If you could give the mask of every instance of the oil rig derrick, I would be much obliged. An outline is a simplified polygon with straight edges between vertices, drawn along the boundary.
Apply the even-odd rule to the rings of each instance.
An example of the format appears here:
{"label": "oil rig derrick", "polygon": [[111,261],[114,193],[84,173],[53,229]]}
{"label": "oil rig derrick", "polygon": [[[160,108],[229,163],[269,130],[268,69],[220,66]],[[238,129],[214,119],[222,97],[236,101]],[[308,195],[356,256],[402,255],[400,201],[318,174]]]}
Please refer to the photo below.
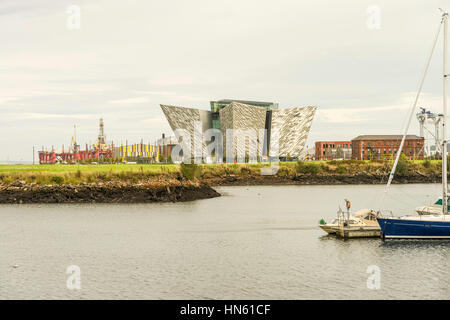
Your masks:
{"label": "oil rig derrick", "polygon": [[68,163],[85,162],[91,162],[106,159],[104,158],[112,159],[113,153],[113,145],[108,146],[104,132],[104,123],[101,117],[99,125],[99,133],[96,144],[92,145],[90,149],[86,143],[85,150],[81,150],[81,146],[77,143],[76,126],[74,124],[74,134],[72,137],[69,149],[66,151],[63,144],[61,152],[56,152],[54,148],[52,147],[51,151],[46,151],[43,146],[42,149],[39,153],[39,163],[42,164]]}

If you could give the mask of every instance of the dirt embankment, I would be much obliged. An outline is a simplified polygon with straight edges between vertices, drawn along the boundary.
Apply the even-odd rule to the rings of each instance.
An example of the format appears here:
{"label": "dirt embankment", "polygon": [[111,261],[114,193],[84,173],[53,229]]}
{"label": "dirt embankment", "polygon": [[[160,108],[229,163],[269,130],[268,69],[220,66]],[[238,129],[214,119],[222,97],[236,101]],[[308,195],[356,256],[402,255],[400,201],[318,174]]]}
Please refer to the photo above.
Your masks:
{"label": "dirt embankment", "polygon": [[[221,196],[210,186],[239,186],[262,185],[316,185],[385,184],[388,178],[388,172],[387,168],[371,170],[349,173],[347,169],[342,173],[326,171],[320,166],[309,165],[303,173],[293,167],[281,167],[276,175],[261,175],[259,169],[248,166],[236,167],[219,167],[224,170],[211,171],[193,170],[191,180],[179,173],[166,173],[150,177],[129,175],[124,178],[112,176],[86,177],[91,178],[96,182],[71,181],[72,176],[65,177],[56,176],[48,181],[58,181],[61,183],[35,182],[16,180],[12,182],[0,181],[0,203],[136,203],[189,201],[194,200],[211,198]],[[396,173],[393,183],[405,184],[410,183],[441,183],[441,174],[436,170],[423,170],[419,168],[413,168],[402,174]]]}
{"label": "dirt embankment", "polygon": [[84,183],[75,185],[67,184],[60,184],[42,185],[17,181],[8,185],[0,185],[0,203],[140,203],[163,202],[177,202],[211,198],[220,196],[221,195],[205,183],[195,183],[188,181],[168,181],[157,183],[135,183],[117,182],[95,183]]}
{"label": "dirt embankment", "polygon": [[[227,175],[202,179],[202,181],[212,186],[266,185],[334,185],[357,184],[383,184],[387,183],[388,176],[385,174],[374,174],[362,172],[354,174],[332,174],[334,173],[313,175],[307,174],[283,175],[263,176],[265,175]],[[420,183],[441,183],[441,175],[433,173],[422,174],[418,172],[414,172],[407,175],[395,175],[393,183],[397,184]]]}

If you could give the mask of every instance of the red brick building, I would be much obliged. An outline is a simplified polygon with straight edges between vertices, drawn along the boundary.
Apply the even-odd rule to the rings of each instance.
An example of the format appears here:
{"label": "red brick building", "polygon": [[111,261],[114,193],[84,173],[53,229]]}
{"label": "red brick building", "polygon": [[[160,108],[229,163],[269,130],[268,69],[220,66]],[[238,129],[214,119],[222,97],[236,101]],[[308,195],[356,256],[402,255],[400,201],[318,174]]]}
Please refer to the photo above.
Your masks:
{"label": "red brick building", "polygon": [[178,144],[177,138],[173,136],[171,137],[165,137],[165,135],[163,132],[162,137],[162,138],[157,140],[158,151],[161,158],[163,162],[169,162],[169,158],[171,158],[172,151],[174,147]]}
{"label": "red brick building", "polygon": [[315,160],[324,160],[345,159],[351,159],[352,150],[351,141],[316,141],[315,144]]}
{"label": "red brick building", "polygon": [[[377,160],[392,159],[395,157],[401,142],[403,135],[362,135],[352,139],[352,159],[359,160],[368,160],[373,159]],[[420,160],[424,158],[424,138],[414,135],[407,135],[402,151],[409,160]]]}

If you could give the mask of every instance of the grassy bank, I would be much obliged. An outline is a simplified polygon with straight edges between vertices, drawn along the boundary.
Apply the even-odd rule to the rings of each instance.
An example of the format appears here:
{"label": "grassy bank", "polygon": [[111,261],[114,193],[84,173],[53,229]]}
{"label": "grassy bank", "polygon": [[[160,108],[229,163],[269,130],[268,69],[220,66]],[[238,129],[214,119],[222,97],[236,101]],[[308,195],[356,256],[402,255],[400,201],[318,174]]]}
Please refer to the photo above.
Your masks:
{"label": "grassy bank", "polygon": [[[274,178],[298,181],[305,179],[317,177],[325,178],[330,177],[351,177],[362,173],[382,179],[388,175],[392,167],[393,161],[363,161],[349,160],[347,161],[321,161],[295,162],[280,162],[276,177],[266,178],[260,176],[260,169],[269,165],[267,164],[207,164],[191,166],[171,164],[135,164],[81,165],[0,165],[0,183],[8,185],[18,180],[28,183],[47,184],[71,184],[115,181],[136,182],[143,180],[177,179],[184,178],[190,180],[195,178],[206,181],[212,181],[220,184],[220,181],[232,177],[236,179],[249,179],[256,176],[260,180],[269,180]],[[398,166],[396,175],[401,177],[416,176],[436,176],[441,174],[441,161],[437,160],[413,161],[401,160]]]}

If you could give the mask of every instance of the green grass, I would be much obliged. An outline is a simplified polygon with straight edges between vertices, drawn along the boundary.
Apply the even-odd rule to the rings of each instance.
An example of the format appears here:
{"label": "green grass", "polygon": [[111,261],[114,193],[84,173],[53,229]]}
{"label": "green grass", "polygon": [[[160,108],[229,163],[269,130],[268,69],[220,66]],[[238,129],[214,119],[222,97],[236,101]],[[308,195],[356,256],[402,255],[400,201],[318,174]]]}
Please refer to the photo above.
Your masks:
{"label": "green grass", "polygon": [[76,172],[79,170],[84,173],[85,172],[131,172],[135,171],[156,172],[178,172],[178,165],[172,164],[121,164],[77,165],[63,165],[57,164],[55,165],[0,165],[0,173],[30,172],[42,172],[61,173]]}
{"label": "green grass", "polygon": [[[181,174],[188,179],[198,178],[203,179],[219,178],[227,175],[248,176],[260,175],[260,167],[270,166],[266,163],[248,163],[244,164],[199,164],[198,169],[190,168],[180,170],[180,165],[174,164],[109,164],[87,165],[0,165],[0,182],[8,184],[16,180],[23,180],[27,182],[34,182],[44,184],[58,184],[88,182],[111,181],[116,180],[134,182],[141,180],[164,178],[175,178]],[[352,161],[309,161],[301,163],[293,162],[281,162],[279,168],[278,175],[289,177],[297,175],[337,174],[339,175],[363,172],[380,175],[388,175],[392,167],[393,161]],[[407,161],[403,165],[401,174],[407,174],[418,171],[424,173],[440,173],[441,160],[431,160],[427,162],[421,160]]]}

